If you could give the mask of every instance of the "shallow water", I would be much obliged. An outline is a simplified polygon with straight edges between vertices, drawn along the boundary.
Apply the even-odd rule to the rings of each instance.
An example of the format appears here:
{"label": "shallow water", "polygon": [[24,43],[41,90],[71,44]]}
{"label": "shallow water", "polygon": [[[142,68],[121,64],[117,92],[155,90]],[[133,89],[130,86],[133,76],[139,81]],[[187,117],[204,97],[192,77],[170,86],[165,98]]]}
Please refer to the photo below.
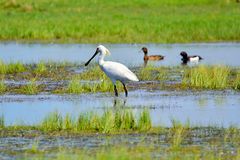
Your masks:
{"label": "shallow water", "polygon": [[[232,125],[240,127],[240,92],[230,91],[167,91],[149,90],[149,88],[144,88],[133,91],[129,90],[129,97],[125,98],[122,92],[119,98],[115,98],[112,92],[110,93],[85,94],[77,95],[50,95],[46,94],[34,95],[0,95],[0,115],[4,115],[6,125],[23,124],[31,125],[40,123],[49,113],[57,111],[63,115],[70,114],[77,117],[79,114],[93,111],[102,114],[105,109],[128,108],[132,109],[136,115],[146,107],[149,108],[153,126],[164,126],[171,127],[173,119],[183,123],[189,122],[193,126],[207,126],[211,125],[223,127],[228,127]],[[179,52],[184,50],[192,54],[196,54],[200,55],[205,59],[200,63],[207,64],[224,64],[234,66],[240,66],[240,43],[213,43],[211,44],[111,44],[105,44],[113,54],[106,59],[121,62],[128,65],[140,66],[143,65],[143,53],[138,51],[144,46],[148,46],[150,54],[161,54],[166,56],[166,60],[155,62],[149,62],[154,65],[176,66],[181,64]],[[53,148],[63,147],[70,148],[89,148],[100,147],[104,145],[126,143],[129,145],[142,143],[144,139],[144,145],[155,144],[158,148],[168,144],[157,135],[118,135],[109,139],[108,137],[100,136],[62,137],[46,137],[42,135],[38,137],[0,137],[0,159],[12,159],[21,156],[22,152],[31,148],[37,141],[39,150],[47,150]],[[0,43],[0,58],[5,62],[20,61],[26,63],[32,63],[42,61],[53,61],[57,62],[64,61],[82,63],[86,62],[93,54],[97,45],[93,44],[32,44]],[[4,82],[9,85],[17,85],[26,84],[26,81],[9,81]],[[49,86],[56,86],[56,83],[66,83],[61,81],[51,84],[47,81],[36,82],[39,83],[48,83]],[[194,145],[205,142],[196,138]],[[81,72],[82,68],[79,69],[75,72]],[[159,155],[158,151],[153,153]],[[163,144],[158,143],[163,141]],[[148,83],[144,81],[141,83]]]}
{"label": "shallow water", "polygon": [[[116,61],[129,65],[139,66],[143,65],[143,55],[142,51],[140,51],[143,46],[146,46],[149,50],[149,55],[154,54],[160,54],[165,56],[164,61],[148,62],[154,65],[163,65],[168,66],[181,64],[181,56],[178,54],[182,51],[185,51],[189,53],[189,55],[200,55],[205,59],[200,63],[205,64],[223,64],[233,66],[240,66],[240,43],[196,43],[192,44],[103,44],[109,49],[112,54],[105,59]],[[97,46],[96,44],[22,44],[11,42],[13,43],[0,43],[0,59],[6,62],[19,61],[26,63],[32,63],[42,61],[55,61],[57,62],[64,61],[82,63],[86,62],[92,55],[94,53]]]}
{"label": "shallow water", "polygon": [[4,115],[7,125],[20,124],[36,124],[42,121],[42,120],[48,113],[57,111],[64,115],[69,113],[75,116],[82,112],[88,112],[93,111],[102,114],[105,108],[115,109],[118,107],[133,109],[134,113],[137,113],[145,107],[149,107],[153,125],[157,126],[161,125],[166,126],[171,126],[172,119],[185,123],[189,121],[191,125],[205,126],[212,125],[227,127],[233,125],[240,126],[240,121],[239,117],[240,113],[240,93],[229,91],[206,91],[198,92],[184,91],[180,92],[170,91],[157,91],[151,92],[143,90],[131,91],[128,98],[124,98],[122,92],[120,98],[114,98],[110,93],[78,95],[39,95],[35,96],[17,95],[5,95],[0,97],[0,114]]}

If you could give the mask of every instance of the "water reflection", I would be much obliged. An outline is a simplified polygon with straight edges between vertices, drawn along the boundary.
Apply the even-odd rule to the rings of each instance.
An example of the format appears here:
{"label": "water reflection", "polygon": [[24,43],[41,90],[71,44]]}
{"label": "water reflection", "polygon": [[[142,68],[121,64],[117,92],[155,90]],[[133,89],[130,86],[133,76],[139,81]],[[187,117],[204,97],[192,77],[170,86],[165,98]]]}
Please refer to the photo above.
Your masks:
{"label": "water reflection", "polygon": [[123,98],[123,99],[116,97],[114,97],[113,102],[113,108],[120,108],[118,107],[123,108],[126,106],[127,98]]}
{"label": "water reflection", "polygon": [[199,97],[198,101],[197,99],[198,104],[200,107],[204,107],[208,105],[208,99],[205,97]]}

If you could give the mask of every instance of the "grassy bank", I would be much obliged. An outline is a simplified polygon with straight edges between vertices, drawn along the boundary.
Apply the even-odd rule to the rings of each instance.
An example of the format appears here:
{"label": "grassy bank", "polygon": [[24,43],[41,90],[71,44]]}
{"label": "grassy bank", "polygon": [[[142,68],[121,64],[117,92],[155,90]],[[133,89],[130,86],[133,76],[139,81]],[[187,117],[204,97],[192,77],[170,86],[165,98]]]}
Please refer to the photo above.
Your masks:
{"label": "grassy bank", "polygon": [[177,0],[126,1],[76,1],[72,0],[68,1],[56,1],[44,0],[40,1],[26,0],[0,0],[0,40],[40,41],[51,41],[68,43],[69,42],[92,43],[140,43],[153,42],[157,43],[196,42],[238,41],[240,41],[240,11],[239,4],[234,0],[194,0],[196,1],[186,0],[183,1]]}

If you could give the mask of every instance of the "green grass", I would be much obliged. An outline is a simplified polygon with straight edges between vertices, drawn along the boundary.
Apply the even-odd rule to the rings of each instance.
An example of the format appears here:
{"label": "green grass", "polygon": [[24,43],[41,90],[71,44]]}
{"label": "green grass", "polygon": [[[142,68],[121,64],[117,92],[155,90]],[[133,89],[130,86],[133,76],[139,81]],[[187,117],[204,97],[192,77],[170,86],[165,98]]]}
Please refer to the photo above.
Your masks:
{"label": "green grass", "polygon": [[52,112],[54,113],[51,113],[43,120],[41,124],[41,128],[45,131],[58,131],[63,129],[63,119],[61,115],[57,112]]}
{"label": "green grass", "polygon": [[26,68],[23,63],[19,62],[5,64],[7,63],[4,63],[1,59],[0,61],[0,74],[11,74],[20,73],[26,71]]}
{"label": "green grass", "polygon": [[141,80],[146,80],[151,81],[155,80],[160,81],[168,80],[169,78],[168,72],[169,68],[167,67],[159,67],[148,65],[149,66],[140,69],[138,75],[138,76],[140,79]]}
{"label": "green grass", "polygon": [[40,75],[46,73],[47,72],[47,68],[45,63],[41,61],[42,62],[37,63],[36,67],[34,71],[34,72],[36,75]]}
{"label": "green grass", "polygon": [[104,92],[108,92],[113,91],[113,86],[111,82],[107,80],[105,80],[101,82],[91,82],[81,83],[79,78],[73,78],[69,83],[66,90],[66,93],[75,94],[89,93]]}
{"label": "green grass", "polygon": [[[77,149],[61,148],[56,151],[50,152],[55,155],[54,159],[59,160],[63,160],[68,159],[73,160],[77,159],[100,160],[130,160],[134,159],[139,160],[150,160],[154,159],[171,160],[201,160],[205,159],[212,160],[225,160],[227,159],[236,160],[240,157],[239,146],[235,155],[228,153],[224,153],[220,149],[208,148],[208,146],[200,147],[191,145],[179,148],[177,151],[172,151],[168,148],[155,147],[149,146],[142,146],[141,144],[134,147],[131,147],[125,144],[118,144],[120,145],[105,146],[94,149],[85,149],[79,148]],[[32,159],[41,160],[45,160],[50,158],[45,155],[49,155],[46,153],[35,154],[35,158]],[[22,159],[28,159],[31,154],[26,156]],[[154,153],[159,157],[154,157],[153,151]],[[150,144],[153,145],[155,144]]]}
{"label": "green grass", "polygon": [[[221,128],[221,129],[206,128],[198,129],[186,128],[185,126],[178,124],[178,126],[174,126],[157,135],[151,135],[146,139],[144,140],[145,134],[139,135],[135,135],[138,139],[141,135],[143,139],[141,142],[134,143],[131,138],[127,140],[127,137],[120,142],[111,144],[105,143],[98,146],[90,147],[83,147],[79,146],[75,147],[74,143],[66,147],[62,144],[52,149],[38,147],[39,143],[36,141],[31,142],[31,148],[25,149],[21,152],[12,151],[11,153],[21,159],[29,159],[29,158],[41,160],[42,159],[55,159],[59,160],[70,159],[88,159],[92,160],[95,159],[100,160],[111,159],[115,160],[122,159],[126,160],[135,159],[145,160],[145,159],[182,160],[201,160],[203,159],[216,160],[214,159],[223,160],[227,159],[236,160],[240,159],[240,147],[238,142],[240,133],[238,128],[231,127],[226,129]],[[107,141],[114,142],[114,137],[108,136],[107,138],[97,133],[96,137]],[[69,145],[69,141],[75,141],[76,138],[70,139],[69,135],[66,137]],[[91,138],[95,135],[87,136],[85,138]],[[163,138],[156,139],[156,136],[163,137]],[[65,138],[64,136],[60,136],[61,140]],[[230,140],[235,137],[238,137],[238,139]],[[8,154],[9,153],[4,150],[2,151]],[[198,139],[195,142],[194,139]]]}
{"label": "green grass", "polygon": [[0,129],[4,128],[5,127],[5,123],[4,116],[2,114],[0,117]]}
{"label": "green grass", "polygon": [[148,109],[144,109],[143,112],[141,112],[138,124],[139,124],[139,129],[142,130],[148,130],[152,128],[152,124],[150,114]]}
{"label": "green grass", "polygon": [[238,90],[240,90],[240,71],[239,69],[233,83],[233,89]]}
{"label": "green grass", "polygon": [[147,131],[151,129],[152,127],[150,115],[149,111],[146,109],[141,112],[139,117],[138,119],[136,115],[134,115],[132,110],[131,110],[124,109],[115,111],[109,110],[107,110],[101,115],[92,112],[81,114],[75,118],[68,114],[65,116],[60,115],[58,112],[54,112],[49,114],[42,122],[39,127],[44,131],[48,132],[57,131],[69,130],[70,131],[79,132],[84,131],[82,132],[87,132],[87,131],[91,132],[112,133],[120,131]]}
{"label": "green grass", "polygon": [[95,64],[91,66],[87,68],[88,69],[78,75],[78,78],[84,80],[103,80],[108,79],[104,72],[102,71],[98,65]]}
{"label": "green grass", "polygon": [[207,66],[201,65],[184,71],[187,71],[184,73],[183,84],[185,85],[189,85],[192,87],[200,88],[215,89],[224,89],[228,88],[229,83],[230,69],[229,67],[225,66]]}
{"label": "green grass", "polygon": [[15,62],[17,63],[11,63],[7,65],[7,73],[11,74],[16,73],[18,73],[26,71],[26,69],[24,65],[20,62]]}
{"label": "green grass", "polygon": [[5,93],[7,88],[6,85],[5,85],[3,80],[1,81],[0,82],[0,94],[4,94]]}
{"label": "green grass", "polygon": [[182,1],[178,0],[173,0],[129,1],[125,0],[121,1],[98,1],[77,1],[73,0],[67,1],[62,0],[58,1],[43,0],[39,1],[29,0],[0,0],[0,40],[44,41],[73,42],[88,43],[101,43],[105,42],[116,43],[143,43],[150,42],[165,43],[188,42],[205,42],[228,41],[240,41],[240,13],[239,4],[234,0],[194,0],[196,1],[186,0]]}
{"label": "green grass", "polygon": [[28,82],[29,83],[25,85],[20,88],[20,92],[26,94],[31,94],[29,95],[37,94],[39,92],[38,85],[36,83],[35,79],[32,79],[32,80]]}
{"label": "green grass", "polygon": [[5,63],[1,60],[0,61],[0,74],[5,74],[7,72],[7,68]]}

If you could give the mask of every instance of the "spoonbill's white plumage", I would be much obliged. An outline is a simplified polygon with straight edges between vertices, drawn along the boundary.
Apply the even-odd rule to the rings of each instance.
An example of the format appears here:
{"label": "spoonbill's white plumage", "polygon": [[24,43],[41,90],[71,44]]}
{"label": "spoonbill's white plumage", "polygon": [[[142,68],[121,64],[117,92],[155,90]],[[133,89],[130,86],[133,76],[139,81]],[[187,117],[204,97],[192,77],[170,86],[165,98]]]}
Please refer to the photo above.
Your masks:
{"label": "spoonbill's white plumage", "polygon": [[104,61],[104,59],[105,55],[109,55],[110,53],[108,49],[102,45],[99,45],[96,50],[95,54],[91,57],[87,63],[85,63],[85,66],[87,66],[94,57],[99,53],[98,62],[99,65],[102,70],[111,80],[114,85],[115,96],[118,96],[118,92],[116,86],[116,81],[120,81],[122,84],[124,88],[126,98],[128,95],[128,93],[125,83],[129,81],[139,81],[136,75],[132,72],[124,65],[120,63],[116,62],[108,61]]}

